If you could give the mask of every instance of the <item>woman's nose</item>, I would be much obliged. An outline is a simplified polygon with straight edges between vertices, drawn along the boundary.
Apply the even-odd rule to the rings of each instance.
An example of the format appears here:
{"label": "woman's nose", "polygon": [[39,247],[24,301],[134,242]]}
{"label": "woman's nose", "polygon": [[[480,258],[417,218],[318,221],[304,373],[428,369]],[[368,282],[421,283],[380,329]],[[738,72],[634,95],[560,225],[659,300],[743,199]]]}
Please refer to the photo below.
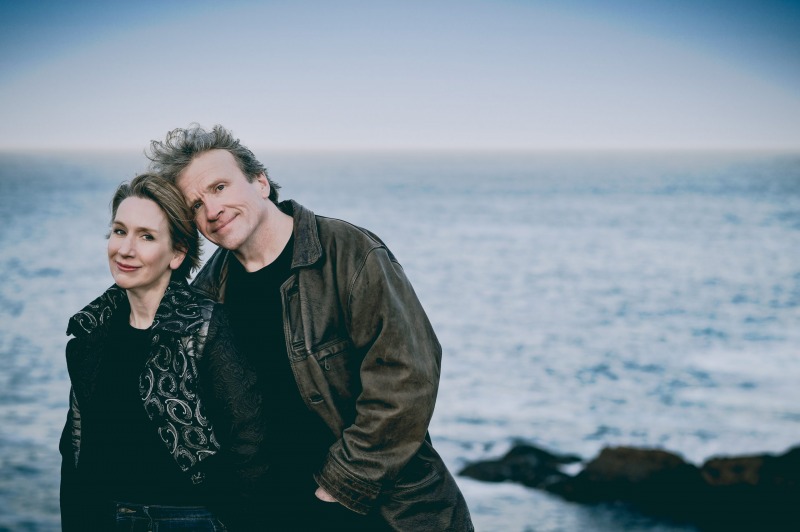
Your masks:
{"label": "woman's nose", "polygon": [[119,250],[119,254],[126,256],[131,256],[135,254],[135,242],[130,236],[126,236],[121,243]]}

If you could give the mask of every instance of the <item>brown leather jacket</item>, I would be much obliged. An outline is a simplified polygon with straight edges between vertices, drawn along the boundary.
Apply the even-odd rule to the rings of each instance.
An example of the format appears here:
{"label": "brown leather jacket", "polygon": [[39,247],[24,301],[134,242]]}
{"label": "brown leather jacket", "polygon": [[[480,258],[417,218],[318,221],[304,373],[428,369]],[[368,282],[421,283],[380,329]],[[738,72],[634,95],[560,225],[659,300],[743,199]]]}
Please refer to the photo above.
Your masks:
{"label": "brown leather jacket", "polygon": [[[292,200],[278,206],[294,219],[293,275],[281,287],[287,348],[296,383],[309,409],[317,413],[338,438],[315,477],[318,483],[349,509],[364,514],[377,511],[391,528],[398,530],[472,530],[469,512],[455,481],[430,443],[427,430],[434,409],[440,373],[441,348],[430,323],[400,264],[380,239],[370,232],[340,220],[317,216]],[[230,252],[218,248],[192,284],[213,299],[224,301]]]}

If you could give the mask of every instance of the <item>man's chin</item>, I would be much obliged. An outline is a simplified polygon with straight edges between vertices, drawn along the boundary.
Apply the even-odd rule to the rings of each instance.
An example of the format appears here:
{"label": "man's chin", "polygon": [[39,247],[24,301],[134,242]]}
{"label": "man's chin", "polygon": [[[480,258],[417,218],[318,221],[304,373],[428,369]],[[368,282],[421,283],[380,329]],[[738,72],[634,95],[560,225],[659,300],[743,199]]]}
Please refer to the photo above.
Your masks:
{"label": "man's chin", "polygon": [[228,250],[235,250],[238,246],[234,239],[228,238],[220,238],[218,234],[216,239],[206,237],[210,242],[218,247]]}

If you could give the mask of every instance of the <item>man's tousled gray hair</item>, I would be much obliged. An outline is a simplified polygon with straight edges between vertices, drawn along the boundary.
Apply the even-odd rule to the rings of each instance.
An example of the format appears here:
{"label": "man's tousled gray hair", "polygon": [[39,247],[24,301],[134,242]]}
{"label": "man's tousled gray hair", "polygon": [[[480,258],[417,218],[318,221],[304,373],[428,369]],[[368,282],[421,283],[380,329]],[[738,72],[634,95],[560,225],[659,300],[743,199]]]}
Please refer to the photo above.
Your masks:
{"label": "man's tousled gray hair", "polygon": [[164,179],[176,183],[180,174],[192,161],[195,157],[207,151],[219,149],[228,151],[234,158],[240,169],[250,182],[254,180],[262,173],[266,176],[270,186],[269,199],[277,203],[279,185],[271,180],[264,165],[257,159],[251,150],[241,144],[239,140],[233,136],[232,132],[220,125],[216,125],[209,131],[196,124],[191,124],[187,129],[177,128],[167,133],[165,140],[161,141],[155,140],[151,141],[149,151],[145,154],[151,162],[149,170],[160,175]]}

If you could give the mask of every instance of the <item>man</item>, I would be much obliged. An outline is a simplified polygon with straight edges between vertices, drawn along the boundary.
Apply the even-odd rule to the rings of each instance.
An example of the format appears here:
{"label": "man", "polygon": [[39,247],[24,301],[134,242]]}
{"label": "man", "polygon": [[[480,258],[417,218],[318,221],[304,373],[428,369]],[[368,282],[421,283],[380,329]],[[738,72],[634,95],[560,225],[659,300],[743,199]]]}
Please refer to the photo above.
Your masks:
{"label": "man", "polygon": [[439,380],[441,349],[426,315],[399,263],[380,239],[368,231],[340,220],[318,216],[294,201],[277,202],[279,186],[269,178],[263,165],[223,127],[217,125],[210,131],[194,126],[169,132],[165,140],[151,142],[151,169],[177,184],[194,212],[196,225],[206,238],[219,247],[193,281],[195,286],[226,305],[238,344],[256,369],[263,398],[268,440],[264,447],[270,467],[263,482],[262,518],[271,523],[289,518],[292,530],[315,526],[319,529],[472,530],[469,512],[457,485],[431,444],[427,431],[433,411]]}

